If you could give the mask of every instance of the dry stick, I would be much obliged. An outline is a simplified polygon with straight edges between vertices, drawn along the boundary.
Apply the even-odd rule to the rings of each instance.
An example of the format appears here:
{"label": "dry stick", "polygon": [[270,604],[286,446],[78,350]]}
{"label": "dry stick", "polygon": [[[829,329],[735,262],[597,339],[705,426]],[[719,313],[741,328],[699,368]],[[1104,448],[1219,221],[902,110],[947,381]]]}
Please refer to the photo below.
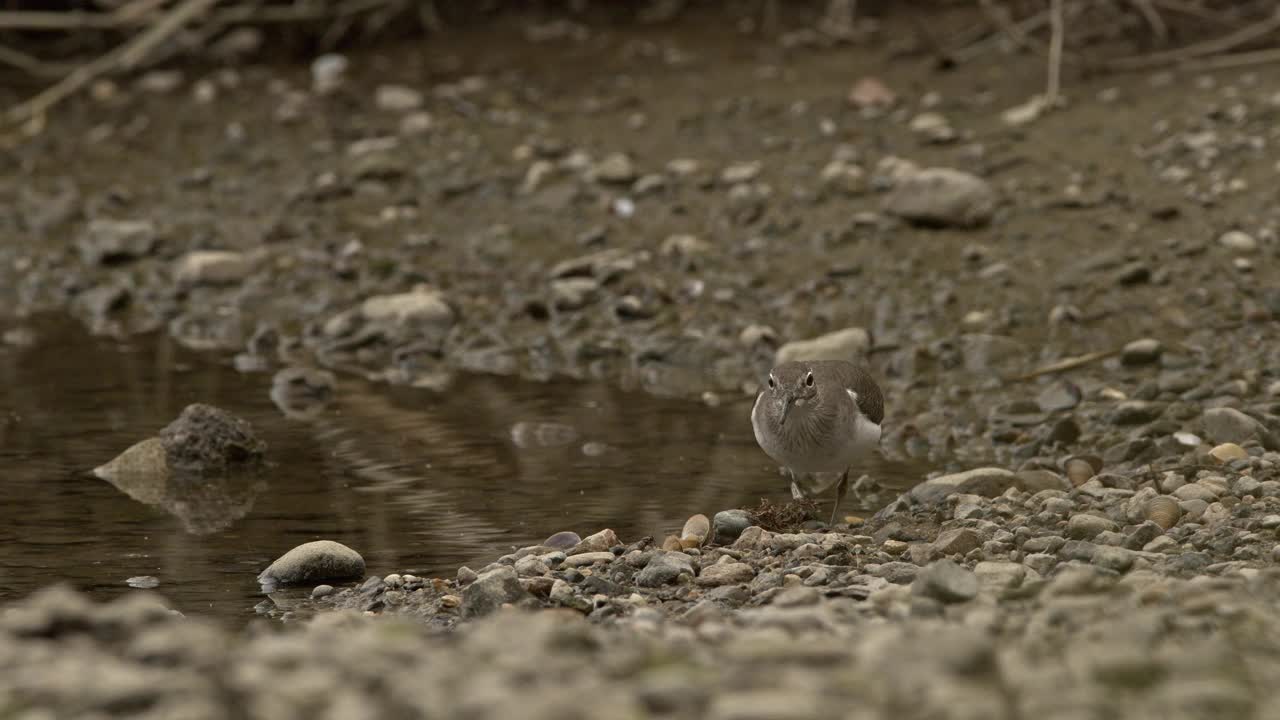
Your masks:
{"label": "dry stick", "polygon": [[1181,14],[1225,27],[1230,27],[1231,23],[1216,13],[1211,12],[1203,8],[1178,0],[1150,0],[1151,4],[1172,12]]}
{"label": "dry stick", "polygon": [[1064,25],[1062,0],[1051,0],[1051,37],[1049,49],[1047,86],[1045,96],[1045,105],[1054,106],[1058,101],[1060,92],[1061,68],[1064,37]]}
{"label": "dry stick", "polygon": [[1195,70],[1209,70],[1233,68],[1280,62],[1280,48],[1269,48],[1260,50],[1229,54],[1188,63],[1189,68]]}
{"label": "dry stick", "polygon": [[[0,11],[0,30],[21,30],[58,32],[90,29],[107,30],[150,26],[155,18],[116,13],[12,11]],[[210,12],[207,20],[225,25],[238,23],[283,24],[326,19],[358,14],[387,5],[389,0],[353,0],[339,3],[334,7],[311,6],[251,7],[230,7]]]}
{"label": "dry stick", "polygon": [[1139,12],[1144,18],[1154,34],[1161,43],[1165,42],[1168,37],[1168,28],[1162,17],[1153,5],[1151,0],[1130,0],[1130,3],[1137,8]]}
{"label": "dry stick", "polygon": [[[968,44],[949,54],[950,58],[957,62],[965,62],[981,55],[994,40],[1002,35],[998,33],[986,35]],[[1024,36],[1041,28],[1049,21],[1049,11],[1043,11],[1017,22],[1013,26],[1018,33]]]}
{"label": "dry stick", "polygon": [[74,94],[100,76],[120,68],[128,69],[138,62],[153,48],[178,29],[181,25],[213,6],[219,0],[186,0],[161,20],[129,41],[107,53],[78,67],[60,81],[7,112],[6,117],[10,122],[19,123],[44,114],[53,106]]}
{"label": "dry stick", "polygon": [[1255,23],[1222,37],[1181,47],[1171,50],[1119,59],[1108,62],[1105,67],[1115,70],[1134,70],[1151,68],[1169,63],[1189,60],[1226,51],[1261,38],[1280,28],[1280,7],[1266,20]]}
{"label": "dry stick", "polygon": [[125,47],[119,58],[121,68],[126,71],[132,70],[139,63],[157,46],[171,36],[188,21],[196,18],[215,5],[220,0],[186,0],[157,23],[138,36]]}
{"label": "dry stick", "polygon": [[1013,381],[1024,381],[1051,374],[1073,369],[1120,354],[1121,350],[1109,350],[1094,352],[1079,356],[1064,359],[1025,374],[1012,378]]}
{"label": "dry stick", "polygon": [[0,45],[0,64],[8,65],[37,77],[59,78],[65,75],[67,71],[66,67],[58,63],[47,62],[12,48]]}

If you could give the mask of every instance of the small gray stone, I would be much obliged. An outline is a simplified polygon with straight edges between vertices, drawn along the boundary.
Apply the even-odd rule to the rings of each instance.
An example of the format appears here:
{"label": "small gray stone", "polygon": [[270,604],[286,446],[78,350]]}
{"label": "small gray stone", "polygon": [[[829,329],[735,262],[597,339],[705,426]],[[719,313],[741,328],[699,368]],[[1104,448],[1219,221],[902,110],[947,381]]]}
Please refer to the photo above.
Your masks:
{"label": "small gray stone", "polygon": [[464,590],[461,607],[463,618],[477,617],[489,614],[499,609],[504,604],[519,604],[531,601],[533,597],[521,584],[514,568],[506,566],[500,566],[482,574]]}
{"label": "small gray stone", "polygon": [[1016,477],[1014,473],[1002,468],[987,467],[941,476],[915,486],[910,492],[911,497],[922,504],[931,505],[939,503],[948,496],[956,493],[971,494],[986,497],[997,497],[1016,484]]}
{"label": "small gray stone", "polygon": [[1163,345],[1157,340],[1153,338],[1144,338],[1130,342],[1122,348],[1121,359],[1123,364],[1133,366],[1152,363],[1157,361],[1163,352]]}
{"label": "small gray stone", "polygon": [[974,530],[967,528],[960,528],[942,531],[933,543],[933,548],[944,555],[963,555],[981,546],[983,540]]}
{"label": "small gray stone", "polygon": [[799,340],[788,342],[778,349],[775,356],[775,364],[803,360],[843,360],[853,362],[859,361],[871,347],[871,338],[867,330],[859,327],[853,327],[805,340]]}
{"label": "small gray stone", "polygon": [[944,603],[956,603],[971,600],[979,593],[979,578],[971,571],[949,560],[939,560],[921,570],[912,584],[912,594],[934,599]]}
{"label": "small gray stone", "polygon": [[1201,418],[1205,432],[1209,440],[1215,443],[1233,443],[1240,444],[1258,437],[1265,432],[1261,424],[1255,419],[1236,409],[1227,407],[1220,407],[1207,409]]}
{"label": "small gray stone", "polygon": [[996,590],[1003,590],[1017,587],[1023,583],[1027,573],[1027,566],[1018,563],[999,561],[981,561],[975,566],[974,573],[983,586]]}
{"label": "small gray stone", "polygon": [[985,180],[969,173],[950,168],[935,167],[923,169],[905,178],[897,184],[886,199],[884,206],[886,212],[917,224],[932,226],[976,227],[988,223],[993,216],[997,199],[995,191]]}
{"label": "small gray stone", "polygon": [[1095,565],[1120,572],[1125,572],[1132,566],[1134,557],[1132,551],[1118,547],[1098,545],[1090,561]]}
{"label": "small gray stone", "polygon": [[697,579],[697,584],[702,586],[715,587],[749,582],[754,578],[755,572],[749,564],[737,562],[717,563],[703,568]]}
{"label": "small gray stone", "polygon": [[479,576],[474,570],[466,566],[460,566],[457,571],[456,576],[456,580],[459,586],[466,585],[475,581]]}
{"label": "small gray stone", "polygon": [[592,552],[603,552],[621,544],[615,532],[611,529],[604,529],[584,539],[573,547],[566,551],[566,555],[571,556]]}
{"label": "small gray stone", "polygon": [[310,597],[313,599],[319,599],[331,595],[336,590],[332,585],[322,584],[314,587]]}
{"label": "small gray stone", "polygon": [[756,520],[752,514],[747,511],[739,509],[732,509],[718,512],[714,517],[712,530],[713,542],[717,545],[728,545],[735,542],[745,529],[755,524]]}
{"label": "small gray stone", "polygon": [[239,252],[205,250],[189,252],[177,261],[174,267],[174,279],[180,285],[188,286],[197,285],[229,285],[241,282],[252,270],[252,266],[247,256]]}
{"label": "small gray stone", "polygon": [[656,551],[647,564],[636,576],[636,583],[642,587],[660,587],[675,581],[682,573],[693,577],[692,558],[683,552]]}
{"label": "small gray stone", "polygon": [[1085,513],[1081,513],[1072,516],[1068,522],[1067,537],[1085,540],[1091,539],[1103,531],[1114,531],[1119,528],[1115,523],[1105,518]]}
{"label": "small gray stone", "polygon": [[319,540],[297,546],[280,557],[258,576],[259,583],[297,584],[329,579],[335,580],[362,577],[365,571],[365,562],[358,552],[342,544],[328,540]]}
{"label": "small gray stone", "polygon": [[142,257],[151,253],[157,243],[158,238],[156,227],[150,220],[124,220],[96,219],[89,222],[84,234],[78,242],[78,247],[85,262],[92,264],[108,264],[128,261]]}
{"label": "small gray stone", "polygon": [[1037,395],[1037,404],[1043,412],[1050,412],[1071,409],[1077,406],[1082,398],[1082,393],[1079,387],[1069,381],[1063,380],[1048,386]]}

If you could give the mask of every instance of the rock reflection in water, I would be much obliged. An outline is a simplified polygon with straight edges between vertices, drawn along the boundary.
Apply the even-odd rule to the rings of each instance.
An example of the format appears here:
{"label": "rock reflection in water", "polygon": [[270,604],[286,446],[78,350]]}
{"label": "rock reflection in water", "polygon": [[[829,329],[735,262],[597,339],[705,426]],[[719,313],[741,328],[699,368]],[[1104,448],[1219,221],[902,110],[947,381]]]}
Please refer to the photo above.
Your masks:
{"label": "rock reflection in water", "polygon": [[258,494],[266,488],[266,481],[257,472],[238,472],[224,475],[204,476],[171,471],[164,461],[164,451],[158,439],[152,438],[132,446],[110,463],[95,469],[94,474],[136,501],[166,512],[178,519],[187,532],[196,535],[209,535],[226,529],[249,513]]}

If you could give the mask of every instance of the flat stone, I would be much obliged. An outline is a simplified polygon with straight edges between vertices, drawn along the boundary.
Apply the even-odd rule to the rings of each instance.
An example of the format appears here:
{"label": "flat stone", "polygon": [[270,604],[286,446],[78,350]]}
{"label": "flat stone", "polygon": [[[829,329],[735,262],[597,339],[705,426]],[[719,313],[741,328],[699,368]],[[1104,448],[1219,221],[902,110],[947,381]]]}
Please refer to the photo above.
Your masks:
{"label": "flat stone", "polygon": [[1091,562],[1095,565],[1120,572],[1126,572],[1133,564],[1134,556],[1132,551],[1119,547],[1100,545],[1094,551]]}
{"label": "flat stone", "polygon": [[1163,344],[1153,338],[1143,338],[1127,343],[1123,348],[1121,354],[1122,364],[1132,366],[1148,364],[1156,362],[1163,353]]}
{"label": "flat stone", "polygon": [[712,523],[712,538],[715,545],[728,545],[735,542],[745,530],[755,524],[756,520],[748,511],[739,509],[733,509],[717,512]]}
{"label": "flat stone", "polygon": [[566,555],[572,556],[585,553],[607,551],[621,544],[615,532],[611,529],[605,529],[583,539],[576,545],[566,551]]}
{"label": "flat stone", "polygon": [[940,560],[931,564],[920,571],[912,584],[912,594],[934,599],[946,604],[964,602],[972,599],[979,593],[979,579],[973,572],[949,560]]}
{"label": "flat stone", "polygon": [[228,285],[240,283],[252,270],[252,265],[246,255],[240,252],[203,250],[190,252],[183,256],[174,264],[174,280],[181,285]]}
{"label": "flat stone", "polygon": [[487,615],[499,609],[505,604],[523,604],[535,599],[521,584],[516,570],[508,566],[500,566],[479,575],[477,579],[467,586],[463,592],[461,607],[463,618],[469,618]]}
{"label": "flat stone", "polygon": [[257,577],[260,583],[276,582],[282,584],[310,583],[322,580],[338,580],[362,577],[365,571],[365,562],[358,552],[338,542],[327,540],[318,540],[300,545],[290,550],[276,560]]}
{"label": "flat stone", "polygon": [[871,339],[868,331],[859,327],[852,327],[806,340],[800,340],[789,342],[780,347],[775,356],[775,365],[791,361],[808,360],[841,360],[856,362],[862,359],[871,346]]}
{"label": "flat stone", "polygon": [[652,588],[659,587],[674,582],[682,574],[693,577],[692,558],[683,552],[655,551],[648,563],[636,576],[636,581],[639,586]]}
{"label": "flat stone", "polygon": [[1068,522],[1067,533],[1069,538],[1088,540],[1105,531],[1115,531],[1119,528],[1115,523],[1105,518],[1086,513],[1081,513],[1072,516]]}
{"label": "flat stone", "polygon": [[944,555],[963,555],[981,546],[982,540],[978,533],[968,527],[942,531],[933,543],[933,548]]}
{"label": "flat stone", "polygon": [[910,492],[910,496],[918,502],[928,505],[936,504],[954,493],[971,494],[991,498],[997,497],[1016,485],[1017,478],[1014,473],[1002,468],[989,467],[941,476],[915,486]]}
{"label": "flat stone", "polygon": [[933,167],[922,169],[901,179],[886,198],[884,208],[886,212],[917,224],[932,226],[974,227],[986,224],[993,217],[997,199],[996,193],[989,183],[973,174],[945,167]]}
{"label": "flat stone", "polygon": [[95,219],[90,221],[77,244],[81,255],[86,263],[100,265],[124,262],[149,255],[158,243],[158,233],[155,225],[150,220],[125,220]]}
{"label": "flat stone", "polygon": [[599,563],[609,563],[617,558],[613,553],[606,551],[599,551],[597,552],[591,552],[579,553],[568,556],[564,562],[565,565],[571,567],[578,567],[591,565]]}
{"label": "flat stone", "polygon": [[983,587],[995,590],[1002,590],[1015,588],[1021,585],[1027,574],[1027,568],[1024,564],[1002,561],[983,561],[976,564],[974,572]]}
{"label": "flat stone", "polygon": [[698,585],[712,587],[749,582],[754,578],[755,574],[754,570],[749,564],[737,562],[735,563],[717,563],[703,568],[696,581]]}
{"label": "flat stone", "polygon": [[422,286],[409,292],[389,295],[374,296],[366,299],[360,306],[360,312],[366,319],[375,322],[388,322],[400,325],[404,324],[453,325],[455,313],[445,300],[441,292]]}
{"label": "flat stone", "polygon": [[1252,439],[1256,439],[1266,432],[1263,426],[1255,419],[1236,409],[1227,407],[1209,408],[1203,413],[1202,421],[1206,436],[1211,442],[1240,444]]}

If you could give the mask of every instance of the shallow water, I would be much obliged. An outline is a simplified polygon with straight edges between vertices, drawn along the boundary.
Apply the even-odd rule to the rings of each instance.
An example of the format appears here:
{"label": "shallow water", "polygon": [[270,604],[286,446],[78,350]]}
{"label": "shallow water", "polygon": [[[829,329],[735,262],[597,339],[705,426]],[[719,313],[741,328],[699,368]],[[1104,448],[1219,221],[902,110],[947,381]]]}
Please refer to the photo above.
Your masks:
{"label": "shallow water", "polygon": [[[29,347],[0,346],[0,473],[5,501],[0,506],[0,602],[64,580],[104,599],[132,591],[125,580],[143,575],[158,578],[158,589],[181,611],[243,623],[262,596],[254,576],[277,556],[297,544],[319,538],[335,539],[361,551],[372,575],[402,571],[450,576],[460,564],[485,565],[500,554],[568,528],[584,535],[609,526],[626,540],[676,531],[690,514],[788,499],[787,485],[751,438],[747,400],[714,408],[603,387],[571,383],[534,384],[489,377],[469,377],[440,392],[388,388],[342,377],[333,404],[312,420],[289,419],[269,398],[270,375],[237,373],[228,360],[193,354],[163,336],[121,341],[91,337],[69,322],[45,318],[32,324],[37,342]],[[209,402],[247,418],[269,445],[270,470],[262,479],[119,488],[89,473],[137,440],[153,435],[191,402]],[[928,470],[878,458],[861,469],[886,484],[910,485]],[[859,502],[851,494],[844,509],[856,513]]]}

